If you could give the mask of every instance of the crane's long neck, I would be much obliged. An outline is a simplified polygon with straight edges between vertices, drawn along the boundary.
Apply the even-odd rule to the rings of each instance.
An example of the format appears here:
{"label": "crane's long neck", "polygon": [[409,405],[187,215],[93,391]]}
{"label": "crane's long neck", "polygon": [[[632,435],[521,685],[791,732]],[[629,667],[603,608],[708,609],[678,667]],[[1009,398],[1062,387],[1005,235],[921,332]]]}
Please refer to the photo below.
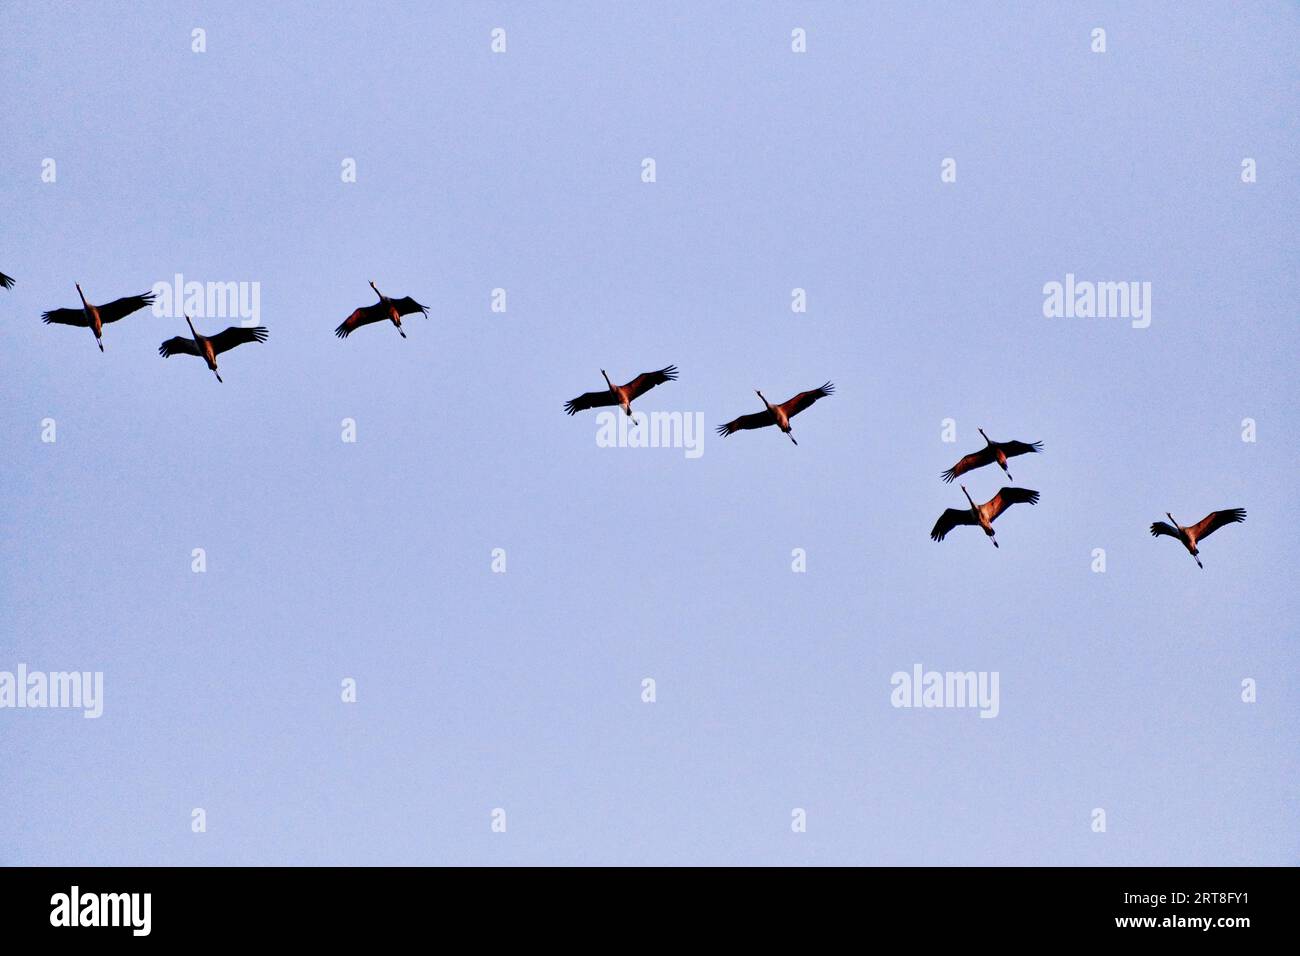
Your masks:
{"label": "crane's long neck", "polygon": [[89,309],[90,305],[85,298],[81,288],[79,284],[75,284],[80,297],[83,304],[83,308]]}
{"label": "crane's long neck", "polygon": [[981,435],[985,440],[987,444],[991,445],[993,444],[986,434],[982,429],[977,429]]}
{"label": "crane's long neck", "polygon": [[192,336],[195,340],[197,342],[199,338],[199,335],[192,324],[189,316],[185,314],[185,318],[192,334]]}
{"label": "crane's long neck", "polygon": [[963,493],[967,498],[971,508],[977,511],[978,509],[976,505],[963,485],[962,487]]}
{"label": "crane's long neck", "polygon": [[1180,527],[1177,522],[1170,513],[1166,512],[1166,515],[1177,530]]}
{"label": "crane's long neck", "polygon": [[385,299],[384,295],[379,291],[376,285],[372,280],[369,284],[381,301]]}
{"label": "crane's long neck", "polygon": [[616,391],[615,387],[605,371],[601,369],[602,375],[607,383],[608,388],[612,391]]}
{"label": "crane's long neck", "polygon": [[756,390],[756,393],[765,406],[768,410],[772,410],[773,406],[768,402],[761,392]]}

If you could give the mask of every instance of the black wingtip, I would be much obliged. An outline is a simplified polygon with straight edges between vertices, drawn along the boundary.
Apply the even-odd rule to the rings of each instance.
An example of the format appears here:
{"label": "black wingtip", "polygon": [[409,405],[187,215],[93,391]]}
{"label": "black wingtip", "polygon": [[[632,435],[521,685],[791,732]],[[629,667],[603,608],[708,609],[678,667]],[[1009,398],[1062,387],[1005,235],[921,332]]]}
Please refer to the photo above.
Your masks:
{"label": "black wingtip", "polygon": [[1011,493],[1008,497],[1012,503],[1019,502],[1033,505],[1037,504],[1040,498],[1040,493],[1034,490],[1016,487],[1006,487],[999,490],[998,494],[1002,495],[1007,492]]}
{"label": "black wingtip", "polygon": [[955,471],[952,468],[940,474],[942,479],[945,483],[950,483],[955,479],[956,475]]}

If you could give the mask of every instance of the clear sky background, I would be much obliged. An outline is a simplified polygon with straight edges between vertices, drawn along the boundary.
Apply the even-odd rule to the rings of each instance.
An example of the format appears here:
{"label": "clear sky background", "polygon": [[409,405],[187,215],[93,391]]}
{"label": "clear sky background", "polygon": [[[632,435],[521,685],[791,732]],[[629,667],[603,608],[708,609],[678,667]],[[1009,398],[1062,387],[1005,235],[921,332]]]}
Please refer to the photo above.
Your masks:
{"label": "clear sky background", "polygon": [[[1299,849],[1296,537],[1300,10],[1272,4],[369,4],[327,12],[315,4],[4,4],[0,268],[19,284],[0,296],[0,669],[104,671],[105,713],[0,710],[0,862],[14,864],[456,863],[1295,864]],[[197,359],[155,354],[184,322],[141,312],[108,328],[102,355],[87,330],[41,325],[41,311],[136,293],[181,272],[190,280],[258,282],[269,341],[225,354],[220,385]],[[795,420],[798,448],[772,429],[707,440],[697,461],[674,449],[597,448],[595,415],[564,416],[565,399],[672,362],[681,376],[638,401],[640,410],[701,411],[711,426],[832,379],[838,392]],[[1047,446],[1010,470],[1043,500],[999,519],[999,551],[968,527],[935,545],[927,534],[940,512],[965,500],[938,473],[981,445],[976,429]],[[891,708],[890,675],[913,667],[1000,672],[1001,714]],[[1152,283],[1152,323],[1042,317],[1043,285],[1070,272],[1082,279]],[[431,317],[335,339],[332,327],[372,297],[368,280],[431,305]],[[1203,545],[1204,568],[1146,527],[1169,510],[1184,524],[1231,505],[1250,514]],[[1005,483],[995,467],[965,476],[978,501]],[[491,28],[506,28],[508,53],[490,53]],[[507,288],[508,313],[488,309],[494,287]],[[1258,183],[1240,182],[1242,158],[1258,161]],[[807,289],[808,313],[791,313],[792,288]],[[344,677],[358,681],[358,703],[339,701]],[[207,53],[190,52],[192,28],[207,29]],[[793,28],[807,29],[808,53],[790,52]],[[491,573],[491,549],[507,549],[507,573]],[[939,181],[944,157],[958,160],[957,183]],[[339,181],[343,158],[357,159],[358,182]],[[657,703],[641,703],[642,678],[657,680]],[[642,158],[656,159],[658,182],[641,183]],[[195,547],[207,549],[208,573],[190,572]],[[1245,677],[1258,681],[1258,703],[1239,700]],[[490,832],[494,807],[506,808],[508,832]],[[807,809],[807,833],[790,831],[794,807]],[[1089,50],[1096,26],[1106,28],[1108,53]],[[807,550],[807,573],[791,573],[793,548]],[[341,442],[342,419],[356,419],[358,442]],[[44,158],[57,160],[57,183],[40,182]]]}

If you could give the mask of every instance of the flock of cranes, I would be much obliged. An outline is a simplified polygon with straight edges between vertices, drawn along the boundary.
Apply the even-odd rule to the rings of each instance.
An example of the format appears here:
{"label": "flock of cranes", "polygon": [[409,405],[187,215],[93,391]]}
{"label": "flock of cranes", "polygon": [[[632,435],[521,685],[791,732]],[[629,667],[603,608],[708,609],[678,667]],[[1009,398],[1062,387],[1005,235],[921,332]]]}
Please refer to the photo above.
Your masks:
{"label": "flock of cranes", "polygon": [[[1002,487],[993,498],[981,505],[975,503],[965,486],[960,485],[969,505],[967,509],[949,508],[942,513],[931,531],[933,541],[942,541],[951,530],[960,525],[980,526],[995,548],[999,547],[992,524],[1006,509],[1015,504],[1035,505],[1041,496],[1038,491],[1014,487]],[[951,468],[941,474],[943,481],[949,484],[958,476],[996,462],[1010,480],[1012,477],[1007,467],[1007,458],[1042,451],[1042,442],[1027,443],[1018,441],[995,442],[980,428],[980,433],[987,445],[981,450],[964,456]]]}
{"label": "flock of cranes", "polygon": [[[960,486],[969,507],[945,509],[929,534],[938,543],[958,526],[978,526],[998,549],[993,522],[1013,504],[1037,505],[1041,494],[1036,490],[1004,486],[984,504],[976,504],[964,484]],[[210,336],[201,334],[185,314],[190,336],[176,336],[161,343],[158,351],[163,358],[182,354],[200,357],[221,383],[217,356],[242,344],[266,342],[269,331],[264,327],[231,327]],[[44,323],[89,328],[103,353],[103,328],[153,304],[153,293],[126,296],[98,306],[88,302],[78,282],[76,288],[82,304],[80,308],[59,308],[42,313]],[[564,404],[568,415],[593,408],[617,406],[635,423],[630,403],[657,386],[677,379],[677,367],[670,365],[655,371],[644,372],[624,385],[615,385],[602,368],[606,389],[584,393]],[[775,406],[756,390],[765,410],[740,416],[716,428],[721,437],[774,425],[797,446],[789,420],[835,390],[830,381],[817,388],[802,392]],[[373,279],[369,284],[379,301],[356,309],[333,330],[343,340],[361,327],[389,320],[404,339],[401,317],[418,313],[428,317],[429,309],[408,295],[395,300],[381,293]],[[1192,526],[1182,526],[1166,511],[1170,523],[1156,522],[1149,527],[1152,535],[1178,539],[1201,568],[1198,543],[1223,526],[1244,521],[1247,513],[1241,507],[1214,511]],[[1012,481],[1007,462],[1012,457],[1042,452],[1042,442],[994,441],[980,428],[986,447],[966,455],[940,476],[947,484],[962,475],[995,462]],[[11,289],[15,280],[0,272],[0,288]]]}
{"label": "flock of cranes", "polygon": [[[81,308],[60,308],[44,312],[41,317],[44,323],[91,329],[100,352],[104,351],[103,336],[104,326],[122,319],[153,304],[155,296],[151,293],[123,297],[102,305],[94,305],[87,300],[78,282],[76,288],[82,303]],[[221,378],[217,370],[216,355],[245,342],[267,340],[267,330],[262,327],[253,328],[231,327],[211,337],[201,335],[194,327],[187,314],[185,318],[192,338],[176,337],[161,343],[159,354],[165,357],[177,354],[190,354],[203,358],[220,382]]]}
{"label": "flock of cranes", "polygon": [[[969,507],[947,509],[940,515],[931,532],[931,538],[938,543],[957,526],[978,526],[996,548],[1000,548],[992,523],[1013,504],[1037,505],[1041,493],[1032,489],[1004,486],[987,502],[976,505],[965,486],[960,485]],[[627,417],[632,417],[631,402],[657,386],[678,378],[676,366],[670,365],[657,371],[643,372],[625,385],[616,385],[602,368],[607,389],[583,393],[566,403],[565,410],[571,416],[580,411],[601,407],[619,406]],[[760,390],[755,392],[766,407],[764,411],[740,416],[717,428],[717,433],[724,437],[742,430],[750,430],[775,425],[795,444],[789,419],[835,391],[829,381],[817,389],[801,392],[778,406],[768,402]],[[1042,442],[994,441],[980,428],[985,448],[966,455],[940,476],[947,484],[960,476],[995,462],[1012,481],[1007,462],[1009,458],[1042,452]],[[1168,513],[1172,526],[1159,521],[1151,526],[1152,535],[1168,535],[1179,539],[1201,566],[1196,543],[1224,524],[1244,521],[1244,509],[1235,508],[1212,513],[1195,526],[1179,526]]]}
{"label": "flock of cranes", "polygon": [[[564,409],[571,416],[580,411],[598,407],[618,405],[627,417],[632,417],[631,401],[658,385],[677,379],[677,368],[671,365],[659,370],[642,373],[625,385],[615,385],[603,368],[601,372],[608,389],[585,393],[567,402]],[[760,391],[755,392],[766,407],[764,411],[741,416],[717,428],[717,433],[724,437],[740,430],[749,430],[775,425],[797,445],[792,433],[790,418],[809,407],[819,399],[833,394],[834,386],[829,381],[819,388],[799,393],[780,405],[773,405],[766,400]]]}
{"label": "flock of cranes", "polygon": [[[618,405],[628,417],[632,417],[631,401],[658,385],[677,379],[677,368],[671,365],[659,370],[642,373],[625,385],[615,385],[603,368],[601,372],[608,387],[604,390],[585,393],[565,403],[565,411],[571,416],[580,411],[598,407]],[[766,407],[764,411],[741,416],[717,428],[717,433],[724,437],[740,430],[749,430],[775,425],[797,445],[792,433],[790,418],[809,407],[819,399],[834,394],[833,383],[827,382],[815,390],[801,392],[780,405],[773,405],[766,400],[760,391],[755,392]]]}
{"label": "flock of cranes", "polygon": [[[230,327],[211,336],[200,334],[187,313],[184,317],[190,331],[190,337],[177,336],[160,343],[159,354],[164,357],[185,354],[202,358],[219,382],[223,381],[218,370],[216,356],[241,344],[266,342],[269,333],[265,327]],[[91,329],[100,351],[104,351],[103,337],[104,327],[153,304],[155,296],[151,293],[123,297],[102,305],[89,303],[78,282],[76,288],[82,304],[80,308],[60,308],[44,312],[41,317],[46,324],[57,324]],[[408,296],[398,299],[392,299],[380,292],[372,280],[369,284],[379,298],[373,305],[359,307],[334,330],[338,338],[345,338],[360,327],[382,321],[391,321],[402,337],[407,338],[401,322],[402,316],[418,312],[428,315],[428,308]],[[7,289],[12,287],[13,279],[0,273],[0,285]]]}
{"label": "flock of cranes", "polygon": [[[1012,504],[1036,505],[1041,495],[1035,490],[1003,486],[993,498],[978,506],[962,484],[961,488],[969,504],[969,508],[949,508],[942,513],[930,533],[933,540],[942,541],[949,532],[959,525],[980,526],[995,548],[999,547],[992,524]],[[1212,512],[1194,526],[1179,526],[1171,514],[1165,513],[1172,523],[1156,522],[1149,527],[1153,536],[1165,535],[1178,539],[1196,561],[1198,567],[1204,567],[1199,558],[1198,542],[1225,525],[1244,521],[1247,513],[1241,507]],[[985,448],[965,456],[940,476],[946,482],[952,482],[956,477],[995,462],[1012,479],[1006,463],[1008,458],[1042,451],[1042,442],[995,442],[980,428],[979,432],[986,442]]]}

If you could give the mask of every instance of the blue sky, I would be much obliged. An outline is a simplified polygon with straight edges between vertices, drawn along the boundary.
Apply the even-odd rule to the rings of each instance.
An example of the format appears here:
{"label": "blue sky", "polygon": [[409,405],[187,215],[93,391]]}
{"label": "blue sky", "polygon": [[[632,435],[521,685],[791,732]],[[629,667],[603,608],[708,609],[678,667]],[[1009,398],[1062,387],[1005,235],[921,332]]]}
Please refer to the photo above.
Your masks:
{"label": "blue sky", "polygon": [[[1297,543],[1289,536],[1296,472],[1298,13],[1295,5],[1079,4],[370,4],[324,17],[313,4],[15,5],[5,16],[0,268],[19,284],[0,294],[0,430],[7,450],[0,507],[0,669],[103,671],[105,714],[0,709],[0,862],[16,864],[450,863],[1294,864],[1297,857]],[[269,341],[223,355],[220,386],[197,359],[156,355],[184,321],[141,312],[108,328],[102,355],[87,331],[40,324],[43,310],[138,293],[179,273],[195,281],[258,282]],[[1043,499],[1000,518],[998,551],[971,528],[931,543],[936,516],[964,499],[937,475],[979,444],[978,429],[1047,446],[1010,470]],[[681,372],[636,407],[705,414],[705,450],[597,448],[595,415],[564,416],[567,398],[672,362]],[[1000,712],[894,709],[889,677],[918,663],[935,670],[999,672]],[[1152,323],[1042,317],[1044,283],[1078,278],[1152,283]],[[716,439],[710,427],[831,379],[838,391],[794,421],[798,448],[771,429]],[[371,296],[368,281],[431,306],[431,316],[337,340],[332,328]],[[1146,527],[1170,510],[1184,524],[1231,505],[1250,514],[1203,545],[1204,568]],[[987,468],[964,477],[979,501],[1005,482]],[[807,289],[808,312],[791,312],[791,289]],[[507,313],[489,310],[492,289],[507,289]],[[490,52],[492,28],[506,29],[507,53]],[[791,809],[807,810],[807,833],[791,832]],[[790,52],[793,28],[807,30],[807,53]],[[1258,702],[1240,701],[1242,679],[1257,680]],[[206,549],[207,573],[191,573],[192,549]]]}

